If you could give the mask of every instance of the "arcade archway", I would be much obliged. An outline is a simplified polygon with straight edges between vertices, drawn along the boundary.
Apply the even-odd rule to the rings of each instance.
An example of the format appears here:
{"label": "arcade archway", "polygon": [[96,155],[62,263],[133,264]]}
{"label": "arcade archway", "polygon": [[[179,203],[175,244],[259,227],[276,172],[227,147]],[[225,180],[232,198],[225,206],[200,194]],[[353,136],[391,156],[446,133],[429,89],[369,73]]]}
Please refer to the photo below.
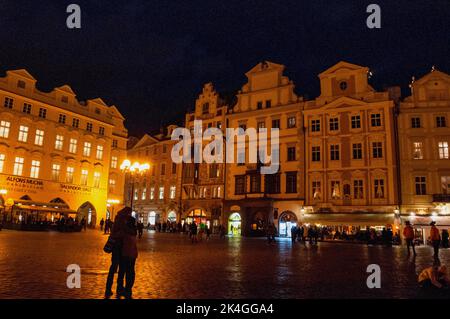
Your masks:
{"label": "arcade archway", "polygon": [[79,207],[77,212],[78,214],[77,218],[78,218],[80,222],[83,218],[85,218],[86,224],[90,227],[95,227],[96,223],[96,210],[94,206],[89,202],[85,202]]}
{"label": "arcade archway", "polygon": [[185,223],[190,224],[191,224],[194,220],[197,225],[204,224],[210,227],[209,222],[207,219],[207,216],[205,211],[201,209],[194,209],[190,211],[191,212],[187,215]]}
{"label": "arcade archway", "polygon": [[282,237],[291,237],[291,228],[297,225],[297,219],[296,215],[292,212],[288,211],[284,211],[281,215],[279,219],[279,236]]}

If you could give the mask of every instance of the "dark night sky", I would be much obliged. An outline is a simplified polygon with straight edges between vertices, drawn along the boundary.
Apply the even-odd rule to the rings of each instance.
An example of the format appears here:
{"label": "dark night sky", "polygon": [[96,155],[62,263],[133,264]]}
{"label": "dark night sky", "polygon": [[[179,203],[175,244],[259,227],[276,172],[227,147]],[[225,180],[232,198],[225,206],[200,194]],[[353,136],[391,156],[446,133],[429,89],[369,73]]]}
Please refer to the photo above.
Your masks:
{"label": "dark night sky", "polygon": [[[420,76],[429,71],[433,64],[443,71],[450,72],[450,0],[336,1],[332,0],[290,1],[235,0],[181,1],[158,0],[98,1],[61,0],[49,1],[0,1],[0,70],[25,68],[38,79],[38,89],[46,91],[66,83],[70,85],[80,100],[101,97],[109,104],[116,104],[127,119],[126,124],[132,134],[138,135],[174,121],[181,121],[186,110],[191,108],[204,83],[212,81],[220,92],[235,93],[245,82],[244,73],[262,60],[269,60],[287,65],[287,74],[296,84],[298,94],[313,98],[319,94],[319,83],[317,74],[341,60],[371,67],[374,74],[372,84],[377,88],[399,84],[406,88],[412,75]],[[82,12],[82,30],[66,29],[66,6],[71,3],[80,4]],[[365,22],[367,17],[366,8],[369,3],[378,3],[382,9],[382,29],[367,29]]]}

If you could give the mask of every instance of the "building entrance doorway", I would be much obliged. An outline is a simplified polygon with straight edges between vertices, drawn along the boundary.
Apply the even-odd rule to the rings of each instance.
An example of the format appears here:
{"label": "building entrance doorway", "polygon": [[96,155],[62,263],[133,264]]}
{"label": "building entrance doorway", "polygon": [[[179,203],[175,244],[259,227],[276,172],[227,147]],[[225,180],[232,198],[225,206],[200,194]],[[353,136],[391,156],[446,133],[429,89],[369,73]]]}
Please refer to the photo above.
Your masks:
{"label": "building entrance doorway", "polygon": [[239,213],[235,212],[236,213],[231,214],[229,218],[228,225],[228,234],[231,236],[240,236],[241,234],[241,217]]}
{"label": "building entrance doorway", "polygon": [[291,228],[295,226],[297,226],[297,218],[295,214],[291,212],[287,211],[282,213],[279,219],[279,236],[282,237],[291,237]]}

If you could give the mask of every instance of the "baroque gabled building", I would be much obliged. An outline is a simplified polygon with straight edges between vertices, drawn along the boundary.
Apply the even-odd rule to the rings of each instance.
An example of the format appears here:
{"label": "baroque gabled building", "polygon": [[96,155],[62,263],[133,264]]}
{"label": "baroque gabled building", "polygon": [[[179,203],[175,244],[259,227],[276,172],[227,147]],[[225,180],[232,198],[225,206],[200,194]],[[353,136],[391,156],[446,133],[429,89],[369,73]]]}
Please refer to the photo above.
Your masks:
{"label": "baroque gabled building", "polygon": [[397,171],[395,139],[394,103],[388,92],[377,92],[368,83],[369,68],[344,62],[340,62],[318,75],[320,79],[321,95],[314,100],[305,103],[304,117],[306,145],[305,159],[306,163],[306,184],[307,189],[305,213],[302,222],[339,227],[349,231],[367,226],[384,227],[389,224],[393,225],[398,202],[397,189]]}
{"label": "baroque gabled building", "polygon": [[[224,214],[224,221],[228,226],[228,232],[238,234],[242,231],[242,235],[262,235],[269,223],[274,223],[279,230],[280,235],[286,236],[290,234],[291,225],[299,220],[305,194],[304,177],[302,115],[303,100],[294,93],[294,83],[283,74],[285,66],[266,61],[257,65],[246,73],[247,82],[238,93],[237,102],[227,116],[228,128],[254,129],[258,131],[265,127],[268,131],[267,156],[271,154],[270,135],[270,128],[279,129],[279,146],[272,145],[279,148],[280,160],[280,166],[275,174],[261,174],[261,165],[249,162],[249,152],[255,153],[257,149],[250,149],[250,139],[245,145],[245,153],[239,153],[235,144],[235,160],[226,166],[226,202]],[[244,163],[236,163],[241,157]]]}
{"label": "baroque gabled building", "polygon": [[439,228],[448,228],[450,224],[450,159],[449,155],[450,133],[450,76],[440,71],[434,70],[411,84],[411,95],[405,98],[400,104],[399,125],[399,130],[401,173],[401,216],[403,222],[408,220],[415,225],[417,232],[416,236],[426,242],[429,235],[430,222],[434,220]]}
{"label": "baroque gabled building", "polygon": [[[182,190],[181,194],[182,208],[182,221],[189,224],[193,221],[206,224],[214,230],[220,225],[221,221],[224,202],[225,186],[225,163],[207,163],[203,161],[200,163],[195,163],[193,158],[191,163],[183,163],[182,174]],[[194,141],[194,127],[195,121],[201,121],[201,135],[207,128],[216,128],[223,131],[226,126],[226,116],[228,108],[224,101],[215,90],[212,83],[206,83],[203,88],[195,103],[195,110],[186,114],[185,121],[185,127],[191,131],[192,139],[192,144]],[[211,142],[206,140],[202,140],[201,145],[202,149]]]}
{"label": "baroque gabled building", "polygon": [[42,92],[36,88],[36,79],[24,69],[8,71],[5,77],[0,78],[0,98],[2,105],[0,109],[0,182],[2,210],[5,225],[12,228],[31,227],[45,221],[49,222],[62,217],[73,217],[80,220],[84,217],[89,225],[95,226],[100,219],[108,217],[107,202],[109,198],[119,201],[123,198],[123,177],[117,173],[117,164],[125,158],[127,133],[123,117],[115,106],[108,106],[99,98],[83,101],[78,101],[72,89],[67,85],[55,88],[50,92]]}

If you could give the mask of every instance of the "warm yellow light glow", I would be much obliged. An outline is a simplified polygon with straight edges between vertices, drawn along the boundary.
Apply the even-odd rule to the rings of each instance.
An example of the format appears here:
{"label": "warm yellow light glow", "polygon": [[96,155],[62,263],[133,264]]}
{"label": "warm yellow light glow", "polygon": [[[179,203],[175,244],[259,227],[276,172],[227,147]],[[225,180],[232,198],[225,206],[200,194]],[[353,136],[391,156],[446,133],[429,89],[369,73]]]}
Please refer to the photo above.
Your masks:
{"label": "warm yellow light glow", "polygon": [[139,170],[143,172],[144,171],[148,170],[150,167],[151,166],[147,163],[143,163],[145,164],[141,164],[139,168]]}
{"label": "warm yellow light glow", "polygon": [[130,168],[131,164],[130,160],[126,159],[122,162],[122,163],[120,167],[121,170],[126,170]]}
{"label": "warm yellow light glow", "polygon": [[120,200],[116,199],[107,199],[107,203],[110,204],[119,204],[120,202]]}
{"label": "warm yellow light glow", "polygon": [[140,164],[138,162],[134,162],[130,168],[131,173],[132,172],[137,171],[140,169]]}
{"label": "warm yellow light glow", "polygon": [[3,194],[1,195],[7,194],[8,191],[5,189],[0,189],[0,194]]}

